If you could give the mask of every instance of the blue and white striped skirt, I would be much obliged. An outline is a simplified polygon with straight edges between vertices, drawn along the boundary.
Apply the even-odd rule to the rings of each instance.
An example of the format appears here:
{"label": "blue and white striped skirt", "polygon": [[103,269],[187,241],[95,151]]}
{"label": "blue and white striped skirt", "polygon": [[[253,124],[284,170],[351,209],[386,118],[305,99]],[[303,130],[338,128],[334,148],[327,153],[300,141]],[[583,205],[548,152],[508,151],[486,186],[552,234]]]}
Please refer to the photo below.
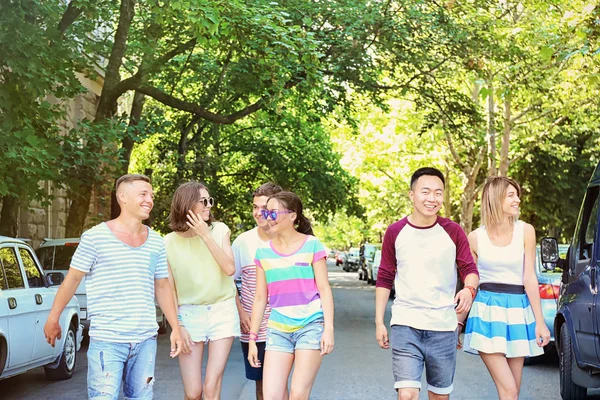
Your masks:
{"label": "blue and white striped skirt", "polygon": [[526,294],[510,294],[485,291],[479,291],[473,303],[465,329],[464,350],[473,353],[481,352],[488,353],[503,353],[508,358],[529,356],[527,357],[537,356],[543,354],[543,349],[536,344],[535,329],[535,318]]}

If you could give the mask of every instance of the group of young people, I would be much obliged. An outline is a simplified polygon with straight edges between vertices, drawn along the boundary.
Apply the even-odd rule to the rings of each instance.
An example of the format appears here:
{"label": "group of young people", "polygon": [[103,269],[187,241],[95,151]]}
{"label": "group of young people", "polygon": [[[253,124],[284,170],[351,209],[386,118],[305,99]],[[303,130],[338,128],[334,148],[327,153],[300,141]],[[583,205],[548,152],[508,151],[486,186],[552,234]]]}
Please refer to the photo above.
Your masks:
{"label": "group of young people", "polygon": [[[496,386],[499,400],[511,400],[519,397],[524,358],[542,354],[551,337],[543,318],[535,269],[536,243],[534,227],[518,219],[521,189],[517,182],[507,177],[490,177],[484,185],[481,200],[481,226],[467,235],[457,223],[437,215],[444,202],[445,176],[436,168],[421,168],[412,175],[409,195],[413,205],[412,213],[389,226],[384,237],[376,288],[376,338],[381,348],[392,348],[392,368],[399,400],[417,400],[424,367],[429,399],[448,399],[453,389],[457,348],[480,355]],[[386,306],[393,284],[397,294],[391,309],[391,336],[384,322]],[[466,321],[464,345],[458,340]],[[457,274],[463,285],[457,285]]]}
{"label": "group of young people", "polygon": [[[313,236],[310,222],[303,214],[302,202],[297,195],[271,183],[260,186],[253,194],[253,215],[257,226],[239,236],[231,246],[229,227],[213,219],[211,209],[215,201],[204,184],[193,182],[181,184],[173,194],[170,216],[171,232],[163,238],[142,223],[148,218],[153,207],[153,193],[150,181],[145,175],[129,174],[118,178],[115,194],[122,210],[118,218],[96,226],[85,232],[73,257],[69,271],[58,292],[44,329],[47,340],[52,346],[61,336],[60,315],[85,275],[87,289],[90,344],[88,350],[88,399],[117,400],[122,386],[125,399],[152,399],[155,372],[157,324],[155,318],[155,298],[171,326],[171,357],[178,357],[186,400],[220,399],[224,371],[235,337],[240,337],[246,361],[246,377],[256,381],[256,399],[308,399],[323,356],[333,351],[333,299],[328,280],[325,247]],[[206,346],[208,354],[205,375],[202,380],[203,353]],[[236,273],[241,276],[241,289],[239,295],[234,280]],[[294,368],[289,391],[288,380],[293,364]]]}
{"label": "group of young people", "polygon": [[[256,397],[275,400],[308,399],[323,357],[334,349],[334,304],[328,278],[324,245],[314,236],[299,197],[270,182],[262,185],[253,192],[252,214],[257,226],[241,235],[230,245],[230,229],[223,223],[214,221],[211,211],[214,201],[205,185],[194,181],[183,184],[174,192],[170,216],[171,233],[164,238],[143,224],[153,207],[153,191],[148,177],[131,173],[118,179],[115,192],[122,211],[118,218],[98,225],[83,234],[66,277],[57,295],[43,332],[52,346],[61,335],[59,316],[85,275],[87,284],[90,344],[88,351],[88,398],[93,399],[117,399],[122,385],[126,399],[152,399],[156,346],[155,297],[171,326],[171,357],[178,357],[186,399],[220,399],[225,366],[235,337],[240,337],[246,365],[246,378],[256,381]],[[420,168],[411,177],[409,196],[413,206],[412,213],[389,226],[384,237],[376,291],[376,338],[381,348],[392,348],[392,367],[398,399],[418,399],[422,374],[425,368],[429,399],[446,399],[452,393],[459,336],[466,322],[464,350],[479,354],[495,382],[500,400],[518,398],[524,357],[539,355],[551,336],[543,320],[535,271],[535,233],[532,226],[518,220],[521,190],[516,181],[503,177],[489,178],[484,187],[481,202],[482,226],[467,236],[458,224],[437,215],[443,204],[445,185],[443,173],[434,168]],[[386,306],[393,284],[397,292],[392,308],[390,337],[384,321]],[[202,381],[202,363],[205,346],[208,353],[205,377]],[[241,277],[239,294],[233,278]],[[458,275],[464,287],[457,291]],[[288,378],[294,365],[289,391]]]}

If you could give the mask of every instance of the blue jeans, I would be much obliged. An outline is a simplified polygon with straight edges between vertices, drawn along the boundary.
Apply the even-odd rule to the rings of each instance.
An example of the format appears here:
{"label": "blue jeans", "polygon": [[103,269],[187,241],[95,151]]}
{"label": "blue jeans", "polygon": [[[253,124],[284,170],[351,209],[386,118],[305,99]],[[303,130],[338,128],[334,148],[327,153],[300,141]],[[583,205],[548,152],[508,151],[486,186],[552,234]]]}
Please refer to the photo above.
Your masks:
{"label": "blue jeans", "polygon": [[157,345],[156,336],[139,343],[116,343],[91,339],[87,353],[88,359],[88,399],[103,400],[118,400],[122,381],[124,384],[124,398],[130,400],[151,400],[153,396],[154,374]]}
{"label": "blue jeans", "polygon": [[411,388],[421,389],[421,376],[425,367],[428,390],[439,395],[447,395],[452,393],[456,362],[457,331],[439,331],[421,330],[406,326],[394,325],[391,328],[391,339],[393,372],[395,380],[394,389]]}
{"label": "blue jeans", "polygon": [[293,354],[296,350],[320,350],[320,344],[324,329],[324,323],[323,319],[319,319],[309,323],[309,324],[294,332],[289,333],[280,331],[273,328],[268,328],[267,334],[266,351],[275,351],[291,353]]}

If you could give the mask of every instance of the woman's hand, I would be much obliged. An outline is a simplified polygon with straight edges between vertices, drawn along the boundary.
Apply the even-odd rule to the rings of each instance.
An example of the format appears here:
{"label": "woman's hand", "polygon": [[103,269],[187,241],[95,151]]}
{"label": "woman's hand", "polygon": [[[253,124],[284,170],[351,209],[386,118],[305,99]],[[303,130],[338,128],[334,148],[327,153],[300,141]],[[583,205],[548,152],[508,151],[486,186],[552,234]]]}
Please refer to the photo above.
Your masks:
{"label": "woman's hand", "polygon": [[188,221],[186,223],[189,227],[195,234],[203,239],[210,236],[210,229],[208,225],[202,218],[200,214],[194,214],[192,210],[189,210],[187,217]]}
{"label": "woman's hand", "polygon": [[249,343],[248,356],[248,360],[251,366],[255,368],[260,368],[261,366],[260,359],[259,361],[258,354],[258,350],[255,341],[250,341]]}
{"label": "woman's hand", "polygon": [[321,347],[321,356],[323,356],[331,353],[334,347],[334,333],[333,328],[328,328],[326,327],[322,335],[320,347]]}
{"label": "woman's hand", "polygon": [[540,347],[546,346],[549,343],[550,339],[550,334],[549,330],[546,325],[545,322],[539,322],[541,323],[536,323],[535,331],[536,339],[536,344]]}
{"label": "woman's hand", "polygon": [[186,328],[182,325],[180,325],[181,338],[182,340],[183,346],[182,353],[185,354],[191,354],[192,350],[192,346],[196,345],[195,344]]}

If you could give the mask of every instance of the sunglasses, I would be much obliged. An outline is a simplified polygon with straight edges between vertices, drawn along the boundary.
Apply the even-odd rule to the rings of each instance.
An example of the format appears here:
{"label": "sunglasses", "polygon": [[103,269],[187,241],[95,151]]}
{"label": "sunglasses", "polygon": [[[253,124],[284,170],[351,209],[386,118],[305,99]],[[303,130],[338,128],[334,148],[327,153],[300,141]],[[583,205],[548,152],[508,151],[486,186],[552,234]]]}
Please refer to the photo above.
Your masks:
{"label": "sunglasses", "polygon": [[269,220],[269,216],[273,221],[277,219],[279,214],[284,214],[293,213],[293,211],[287,210],[269,210],[263,209],[260,211],[262,216],[265,220]]}
{"label": "sunglasses", "polygon": [[209,197],[207,198],[201,198],[200,201],[203,205],[204,207],[208,207],[208,206],[212,207],[214,205],[215,201],[213,197]]}

